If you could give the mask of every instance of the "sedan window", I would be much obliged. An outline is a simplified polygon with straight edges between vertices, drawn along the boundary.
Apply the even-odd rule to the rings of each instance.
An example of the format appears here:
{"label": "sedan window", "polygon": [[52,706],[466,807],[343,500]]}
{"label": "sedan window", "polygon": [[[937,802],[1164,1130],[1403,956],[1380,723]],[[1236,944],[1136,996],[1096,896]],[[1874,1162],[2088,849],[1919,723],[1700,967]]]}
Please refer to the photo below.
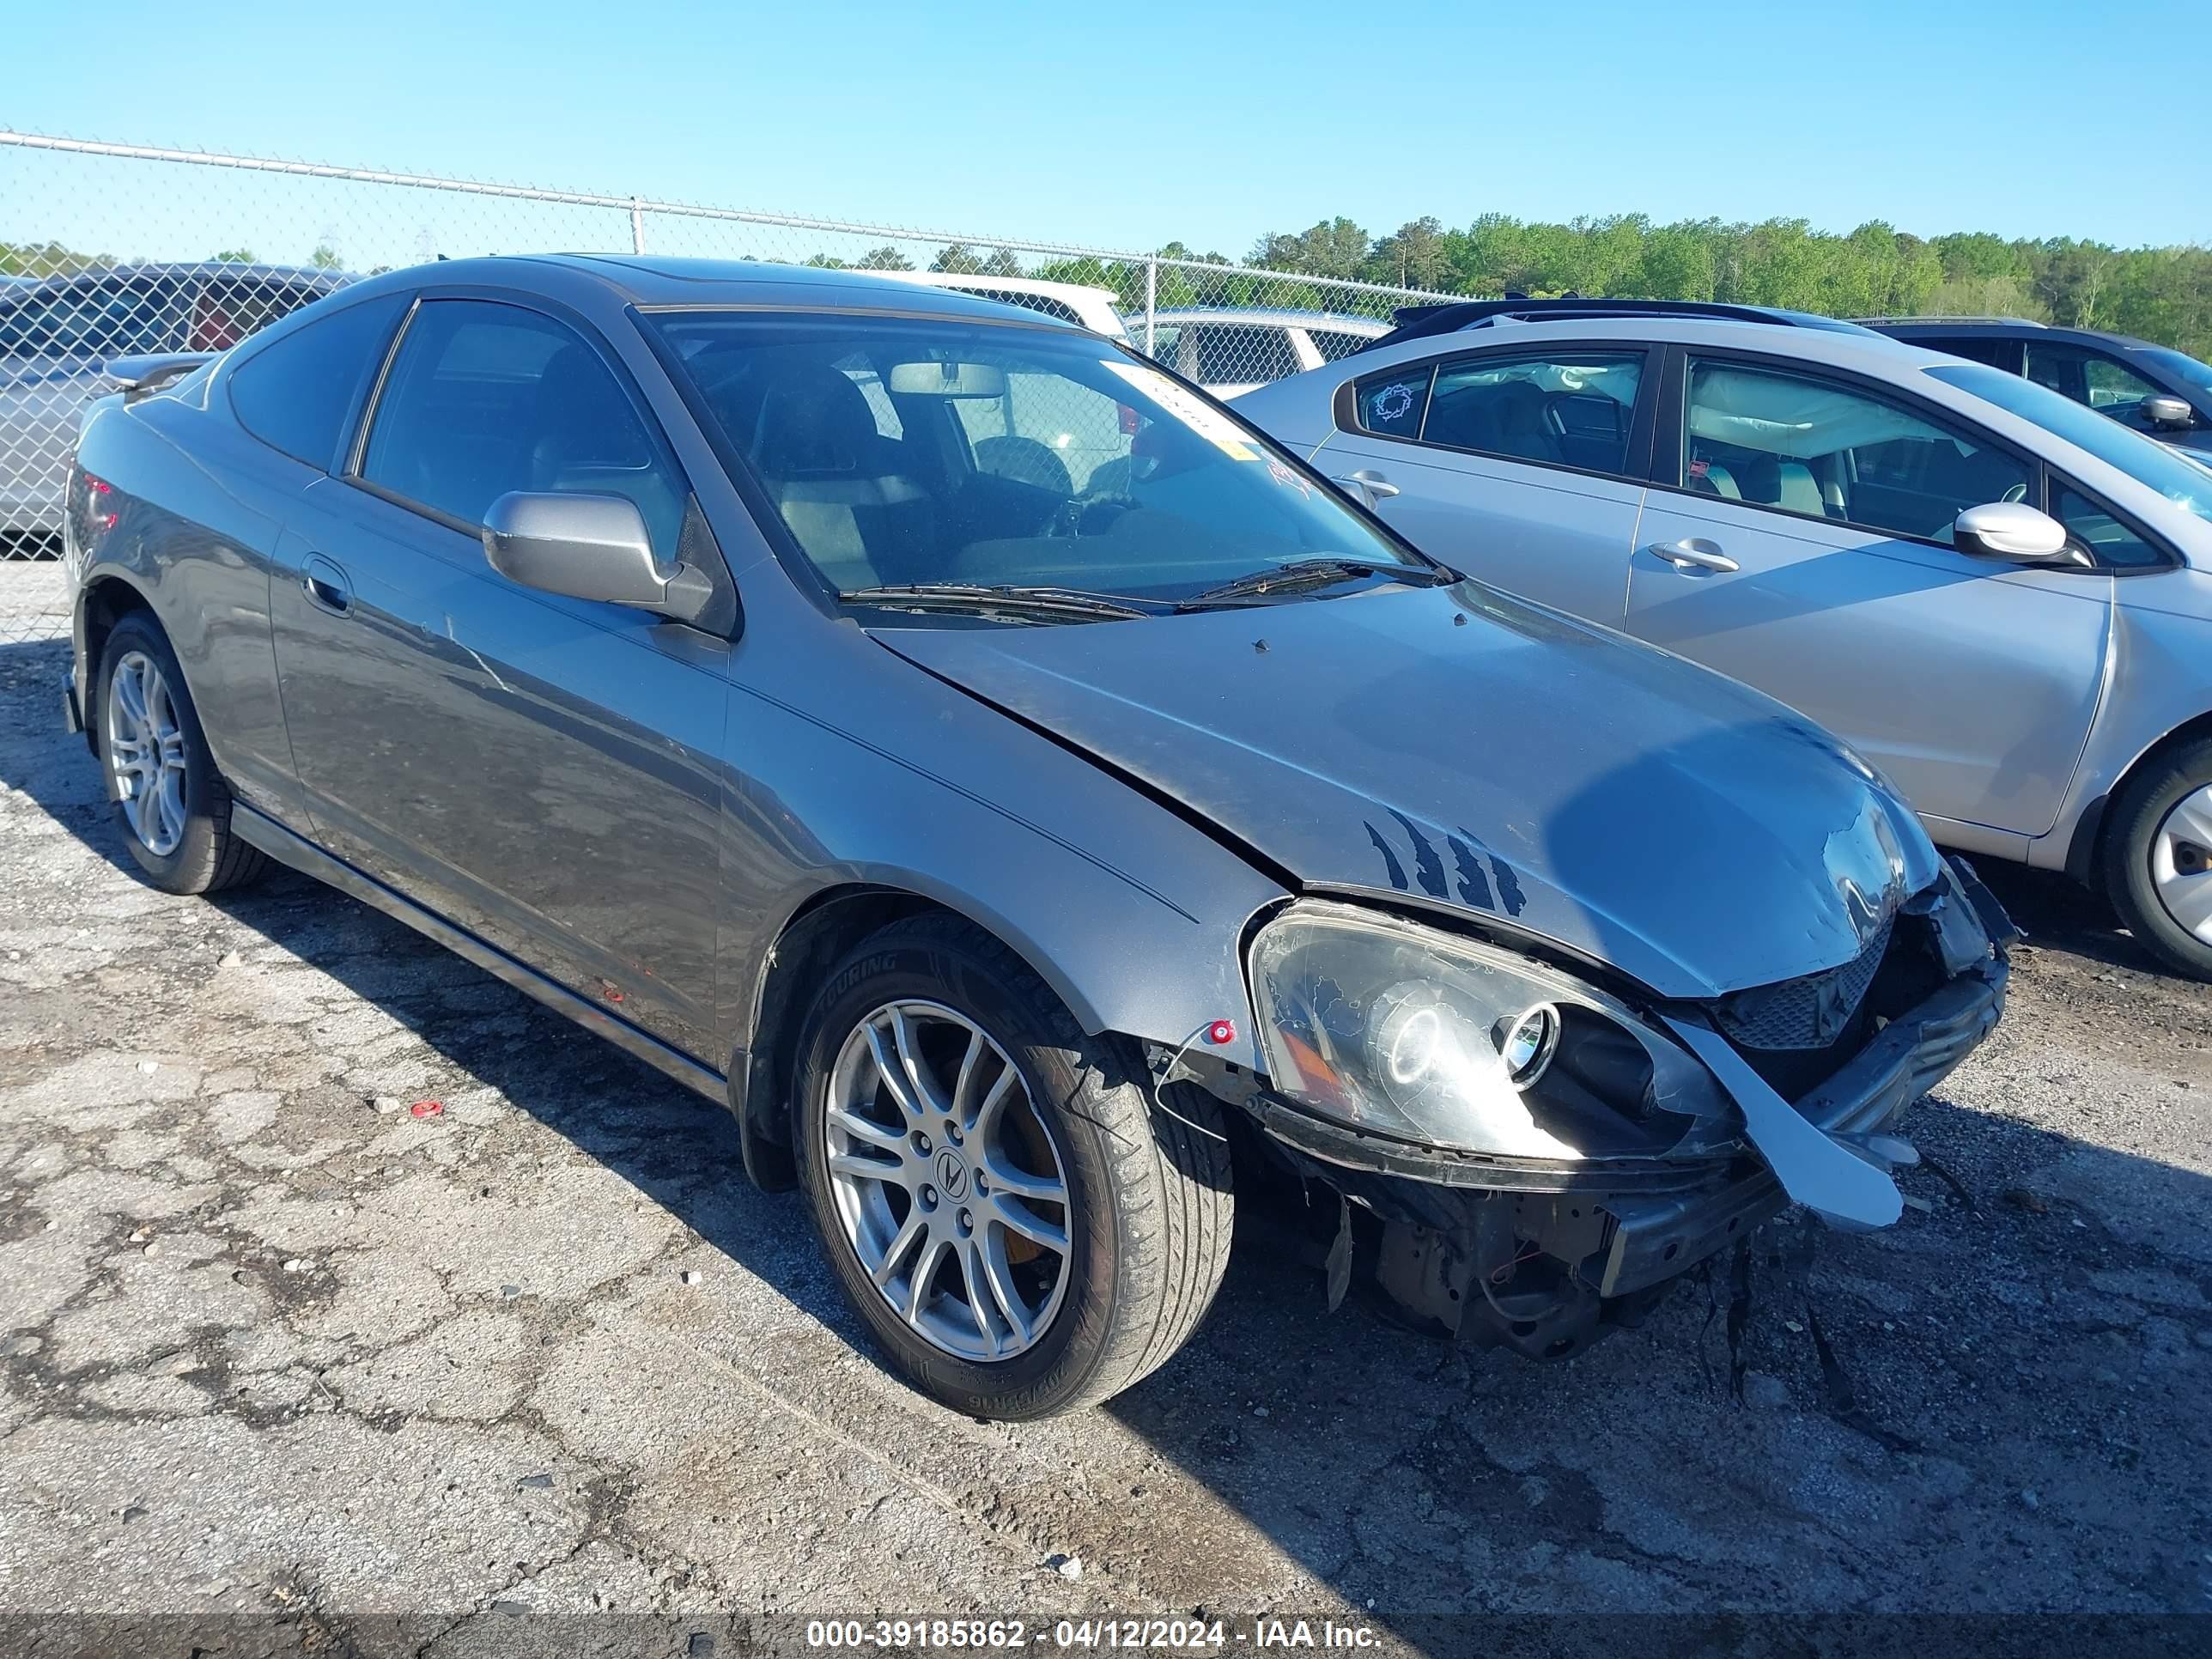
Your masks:
{"label": "sedan window", "polygon": [[173,276],[101,281],[68,288],[0,312],[0,354],[94,357],[177,350],[182,346],[184,283]]}
{"label": "sedan window", "polygon": [[374,416],[360,476],[392,494],[465,524],[479,525],[494,501],[514,491],[613,494],[635,502],[663,558],[674,555],[689,489],[604,361],[574,331],[553,319],[517,307],[474,301],[433,301],[423,303],[408,328]]}
{"label": "sedan window", "polygon": [[1626,473],[1632,422],[1644,365],[1644,353],[1613,355],[1577,352],[1504,360],[1486,356],[1440,368],[1421,434],[1422,441],[1547,465],[1617,474]]}
{"label": "sedan window", "polygon": [[2027,499],[2032,483],[2027,465],[1988,442],[1936,424],[1902,404],[1826,380],[1717,360],[1692,360],[1685,428],[1685,484],[1692,491],[1804,516],[1828,519],[1901,536],[1948,544],[1957,514],[1976,505]]}
{"label": "sedan window", "polygon": [[1297,374],[1303,368],[1286,330],[1274,325],[1208,323],[1183,325],[1182,337],[1182,358],[1176,366],[1203,386],[1216,386],[1270,382]]}
{"label": "sedan window", "polygon": [[247,356],[229,374],[228,391],[238,420],[255,437],[295,459],[327,471],[337,453],[346,419],[379,366],[406,297],[393,294],[337,310],[302,325]]}
{"label": "sedan window", "polygon": [[2027,346],[2025,374],[2031,381],[2107,414],[2122,416],[2147,398],[2157,395],[2160,390],[2109,356],[2063,343],[2046,343],[2031,340]]}
{"label": "sedan window", "polygon": [[1409,439],[1419,438],[1427,408],[1434,368],[1425,363],[1407,366],[1358,382],[1355,394],[1356,419],[1360,429],[1383,435]]}

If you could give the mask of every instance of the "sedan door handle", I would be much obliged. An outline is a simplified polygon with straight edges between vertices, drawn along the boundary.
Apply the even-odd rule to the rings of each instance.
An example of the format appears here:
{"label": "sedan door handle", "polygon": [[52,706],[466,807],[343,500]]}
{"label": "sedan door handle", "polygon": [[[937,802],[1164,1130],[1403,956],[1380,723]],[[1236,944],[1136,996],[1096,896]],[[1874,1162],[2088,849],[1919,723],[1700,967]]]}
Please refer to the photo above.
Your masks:
{"label": "sedan door handle", "polygon": [[351,599],[349,582],[341,567],[321,555],[312,555],[302,564],[301,586],[311,602],[334,614],[343,615],[349,611]]}
{"label": "sedan door handle", "polygon": [[1396,496],[1401,493],[1400,488],[1376,471],[1363,469],[1333,479],[1335,483],[1351,488],[1364,495],[1371,507],[1382,500]]}
{"label": "sedan door handle", "polygon": [[1698,569],[1723,573],[1736,573],[1741,568],[1736,561],[1724,554],[1715,543],[1703,538],[1693,538],[1651,545],[1646,550],[1650,555],[1670,563],[1679,571]]}

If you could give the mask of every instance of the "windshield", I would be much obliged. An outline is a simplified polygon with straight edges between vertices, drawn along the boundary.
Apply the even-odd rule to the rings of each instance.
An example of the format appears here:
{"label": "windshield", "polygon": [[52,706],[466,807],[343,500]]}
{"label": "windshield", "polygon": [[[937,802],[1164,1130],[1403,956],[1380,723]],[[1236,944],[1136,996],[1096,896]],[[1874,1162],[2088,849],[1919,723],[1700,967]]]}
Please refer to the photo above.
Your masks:
{"label": "windshield", "polygon": [[751,471],[805,556],[840,592],[906,584],[1019,585],[1172,604],[1255,572],[1322,557],[1434,570],[1371,527],[1260,435],[1149,364],[1072,331],[864,316],[764,316],[757,313],[674,312],[651,315],[729,448]]}
{"label": "windshield", "polygon": [[2176,349],[2160,347],[2136,349],[2129,355],[2147,362],[2157,366],[2196,390],[2212,392],[2212,366]]}
{"label": "windshield", "polygon": [[2166,447],[2122,425],[2104,414],[2008,372],[1978,364],[1948,363],[1929,367],[1923,373],[1983,398],[2040,426],[2121,471],[2201,520],[2212,523],[2212,473],[2185,461]]}

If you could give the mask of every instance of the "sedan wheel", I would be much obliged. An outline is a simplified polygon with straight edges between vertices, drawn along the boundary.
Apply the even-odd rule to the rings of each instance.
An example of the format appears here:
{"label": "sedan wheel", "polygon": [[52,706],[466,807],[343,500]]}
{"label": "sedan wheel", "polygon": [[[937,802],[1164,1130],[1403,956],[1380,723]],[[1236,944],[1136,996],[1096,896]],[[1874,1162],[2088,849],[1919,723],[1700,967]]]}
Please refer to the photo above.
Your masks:
{"label": "sedan wheel", "polygon": [[124,653],[116,661],[108,679],[104,749],[116,797],[132,833],[148,851],[163,859],[175,853],[185,829],[185,741],[167,680],[160,668],[143,650]]}
{"label": "sedan wheel", "polygon": [[2152,847],[2152,878],[2160,904],[2179,927],[2199,941],[2212,946],[2212,784],[2197,789],[2172,806],[2158,827]]}
{"label": "sedan wheel", "polygon": [[865,939],[828,973],[799,1036],[791,1126],[801,1182],[836,1275],[854,1309],[898,1373],[939,1401],[972,1416],[1029,1419],[1106,1399],[1165,1363],[1203,1318],[1226,1263],[1233,1217],[1228,1148],[1218,1103],[1188,1085],[1169,1091],[1173,1109],[1159,1110],[1133,1043],[1085,1033],[1037,974],[1005,945],[957,917],[935,913],[893,922]]}
{"label": "sedan wheel", "polygon": [[2105,830],[2106,886],[2121,921],[2142,946],[2169,966],[2192,977],[2212,980],[2212,741],[2200,741],[2168,750],[2138,770],[2116,798]]}
{"label": "sedan wheel", "polygon": [[1064,1164],[1032,1103],[1028,1087],[1003,1048],[972,1020],[941,1003],[908,1000],[882,1005],[864,1016],[842,1044],[825,1097],[830,1180],[844,1235],[890,1308],[925,1340],[947,1353],[980,1361],[1012,1358],[1034,1345],[1060,1309],[1067,1279],[1069,1195]]}
{"label": "sedan wheel", "polygon": [[231,832],[232,796],[215,763],[175,653],[152,614],[140,610],[124,616],[107,634],[85,704],[105,768],[108,791],[130,854],[150,884],[173,894],[199,894],[250,882],[266,866],[265,855]]}

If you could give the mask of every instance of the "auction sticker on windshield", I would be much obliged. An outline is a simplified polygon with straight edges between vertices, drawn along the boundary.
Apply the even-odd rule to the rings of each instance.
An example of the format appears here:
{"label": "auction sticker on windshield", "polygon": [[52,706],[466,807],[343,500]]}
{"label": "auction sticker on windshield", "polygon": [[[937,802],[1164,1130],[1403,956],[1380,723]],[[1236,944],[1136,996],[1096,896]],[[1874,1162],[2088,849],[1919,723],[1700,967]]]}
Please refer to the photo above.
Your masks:
{"label": "auction sticker on windshield", "polygon": [[1146,394],[1198,434],[1237,460],[1252,461],[1259,459],[1243,429],[1156,368],[1115,360],[1103,360],[1103,366]]}

